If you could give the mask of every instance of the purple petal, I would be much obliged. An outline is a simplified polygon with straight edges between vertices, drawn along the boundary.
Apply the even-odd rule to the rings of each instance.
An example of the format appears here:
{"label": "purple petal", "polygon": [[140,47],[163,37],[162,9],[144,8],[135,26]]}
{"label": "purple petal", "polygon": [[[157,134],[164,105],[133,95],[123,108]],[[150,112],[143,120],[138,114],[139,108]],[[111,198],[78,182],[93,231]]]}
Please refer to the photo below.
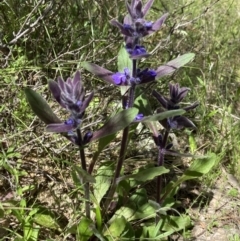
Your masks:
{"label": "purple petal", "polygon": [[86,98],[82,104],[81,109],[81,113],[83,113],[88,106],[92,99],[94,95],[94,92],[91,92],[89,96]]}
{"label": "purple petal", "polygon": [[147,53],[146,54],[134,55],[130,55],[130,58],[134,60],[145,58],[147,58],[152,55]]}
{"label": "purple petal", "polygon": [[70,107],[68,106],[73,104],[73,102],[72,97],[65,93],[62,93],[61,98],[61,102],[65,105],[68,110],[69,108],[67,107]]}
{"label": "purple petal", "polygon": [[157,75],[155,71],[153,70],[148,70],[146,67],[146,69],[138,73],[137,72],[137,77],[141,78],[140,79],[140,83],[142,84],[150,82],[155,80],[156,75]]}
{"label": "purple petal", "polygon": [[80,71],[76,71],[76,72],[72,81],[74,87],[75,86],[76,86],[77,83],[81,81],[81,76]]}
{"label": "purple petal", "polygon": [[84,92],[83,87],[81,83],[82,82],[76,82],[78,83],[74,86],[73,93],[73,97],[74,101],[78,101],[83,99],[82,98],[84,97]]}
{"label": "purple petal", "polygon": [[67,83],[65,83],[65,89],[64,93],[71,96],[72,94],[73,88],[72,84],[69,80],[69,77],[67,80]]}
{"label": "purple petal", "polygon": [[175,91],[175,85],[170,83],[169,85],[169,89],[171,98],[174,96],[176,96]]}
{"label": "purple petal", "polygon": [[115,86],[116,85],[127,85],[128,83],[126,74],[124,73],[116,72],[118,73],[113,74],[112,77],[114,81]]}
{"label": "purple petal", "polygon": [[131,3],[130,9],[133,10],[136,4],[135,2],[139,0],[132,0]]}
{"label": "purple petal", "polygon": [[146,22],[144,25],[144,26],[147,30],[148,31],[152,29],[153,23],[151,22]]}
{"label": "purple petal", "polygon": [[132,8],[133,10],[132,2],[130,6],[129,4],[130,3],[126,2],[126,6],[129,14],[132,19],[133,17],[133,13]]}
{"label": "purple petal", "polygon": [[122,85],[120,84],[124,81],[125,82],[126,77],[124,73],[116,72],[118,73],[113,74],[112,77],[114,81],[115,84],[118,85]]}
{"label": "purple petal", "polygon": [[47,125],[46,130],[48,132],[56,132],[54,133],[68,132],[73,129],[73,125],[68,125],[64,123],[57,124],[53,123],[55,124],[51,124]]}
{"label": "purple petal", "polygon": [[188,111],[193,109],[197,107],[199,104],[200,103],[196,102],[191,105],[182,109],[186,110],[184,111]]}
{"label": "purple petal", "polygon": [[127,14],[124,18],[123,24],[124,23],[125,24],[132,25],[132,19],[130,14]]}
{"label": "purple petal", "polygon": [[144,46],[138,45],[137,44],[134,48],[133,53],[131,54],[135,55],[146,54],[147,52]]}
{"label": "purple petal", "polygon": [[170,94],[171,99],[175,100],[178,95],[179,91],[179,84],[177,83],[178,84],[173,85],[175,84],[169,84]]}
{"label": "purple petal", "polygon": [[49,83],[49,88],[57,102],[63,107],[66,108],[65,104],[61,101],[61,89],[59,87],[57,82],[52,80],[50,80]]}
{"label": "purple petal", "polygon": [[168,108],[168,103],[167,99],[158,93],[157,91],[153,90],[152,95],[160,102],[162,106],[166,109]]}
{"label": "purple petal", "polygon": [[84,136],[83,139],[83,144],[85,144],[89,143],[92,137],[93,137],[93,133],[91,131],[87,131]]}
{"label": "purple petal", "polygon": [[148,54],[144,46],[136,45],[133,50],[131,47],[131,44],[127,44],[126,48],[128,53],[130,54],[130,58],[132,59],[136,59],[145,58],[150,56],[150,54]]}
{"label": "purple petal", "polygon": [[172,129],[178,129],[187,128],[191,128],[196,129],[196,127],[193,123],[192,121],[191,121],[187,118],[183,116],[175,116],[177,117],[170,118],[168,119],[168,123]]}
{"label": "purple petal", "polygon": [[142,9],[142,1],[137,1],[136,5],[134,6],[135,10],[134,8],[136,16],[133,17],[138,18],[143,18]]}
{"label": "purple petal", "polygon": [[137,116],[135,117],[135,121],[138,121],[143,119],[144,117],[145,116],[141,113],[137,114]]}
{"label": "purple petal", "polygon": [[190,88],[184,87],[180,89],[179,92],[178,96],[175,98],[179,101],[177,102],[181,102],[186,95],[187,95],[188,91],[190,91]]}
{"label": "purple petal", "polygon": [[60,77],[58,77],[57,81],[58,79],[58,84],[62,92],[63,91],[64,93],[65,89],[65,84],[64,80]]}
{"label": "purple petal", "polygon": [[155,0],[149,0],[143,7],[142,9],[143,17],[145,16],[151,7],[154,1]]}
{"label": "purple petal", "polygon": [[72,78],[68,77],[65,83],[69,86],[70,86],[71,89],[73,85],[72,81]]}
{"label": "purple petal", "polygon": [[126,24],[124,25],[120,23],[116,20],[111,20],[110,24],[111,23],[114,26],[118,27],[121,31],[122,34],[130,37],[134,37],[135,35],[135,31],[130,25]]}

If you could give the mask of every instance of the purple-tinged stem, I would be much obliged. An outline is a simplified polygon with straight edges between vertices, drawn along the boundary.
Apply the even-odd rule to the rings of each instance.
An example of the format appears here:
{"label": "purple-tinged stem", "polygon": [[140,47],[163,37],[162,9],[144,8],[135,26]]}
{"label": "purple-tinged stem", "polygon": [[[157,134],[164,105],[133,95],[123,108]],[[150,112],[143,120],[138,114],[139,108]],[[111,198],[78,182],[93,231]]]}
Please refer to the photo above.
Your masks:
{"label": "purple-tinged stem", "polygon": [[[113,198],[115,191],[116,191],[117,183],[116,184],[117,179],[120,175],[120,174],[124,160],[125,160],[125,156],[127,148],[129,131],[129,127],[127,127],[123,130],[123,134],[121,142],[120,152],[118,161],[116,167],[115,172],[111,186],[105,202],[104,205],[105,211],[107,211],[110,204]],[[130,108],[132,107],[134,103],[135,89],[135,84],[133,84],[130,88],[129,92],[128,101],[128,108]],[[137,74],[137,60],[133,60],[133,62],[132,77],[134,77],[135,78]]]}
{"label": "purple-tinged stem", "polygon": [[[77,128],[78,142],[80,155],[81,165],[83,170],[86,171],[87,171],[86,162],[85,154],[83,146],[83,142],[80,128]],[[83,184],[84,192],[86,215],[87,218],[90,218],[90,203],[89,205],[90,197],[90,190],[89,183],[87,182],[85,183],[81,183]]]}
{"label": "purple-tinged stem", "polygon": [[115,173],[113,178],[112,185],[111,186],[105,202],[104,205],[105,211],[107,211],[110,204],[113,198],[114,194],[116,190],[117,184],[116,182],[118,177],[119,177],[121,170],[125,157],[126,149],[128,141],[128,139],[129,127],[127,127],[123,130],[123,134],[121,144],[120,153],[118,161],[116,166]]}
{"label": "purple-tinged stem", "polygon": [[[164,135],[162,145],[163,146],[159,147],[158,162],[158,166],[163,166],[164,164],[164,155],[165,155],[164,151],[167,144],[167,142],[169,134],[169,130],[167,129],[166,128]],[[162,175],[161,175],[157,177],[157,195],[156,199],[157,203],[161,204],[160,203],[161,198],[160,197],[162,189]]]}
{"label": "purple-tinged stem", "polygon": [[[169,130],[167,129],[165,129],[165,131],[162,144],[159,148],[158,157],[158,166],[163,166],[164,164],[164,157],[165,153],[164,153],[168,138],[169,134]],[[161,200],[162,186],[162,175],[161,175],[157,177],[157,190],[156,199],[157,203],[161,204],[162,198]],[[156,217],[156,223],[158,223],[160,219],[160,217],[158,214]]]}

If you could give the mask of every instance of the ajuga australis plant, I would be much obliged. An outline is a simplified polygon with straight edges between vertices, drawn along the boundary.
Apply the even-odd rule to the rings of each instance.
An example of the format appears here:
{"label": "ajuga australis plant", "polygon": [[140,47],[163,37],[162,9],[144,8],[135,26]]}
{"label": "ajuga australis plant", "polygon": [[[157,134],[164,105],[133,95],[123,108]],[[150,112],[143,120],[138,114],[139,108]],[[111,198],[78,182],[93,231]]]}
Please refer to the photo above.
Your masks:
{"label": "ajuga australis plant", "polygon": [[[173,145],[169,140],[169,134],[175,130],[186,128],[196,129],[194,123],[182,114],[194,109],[198,106],[197,102],[185,107],[181,107],[181,103],[191,89],[182,87],[178,84],[169,84],[170,96],[166,97],[154,90],[148,98],[142,90],[147,83],[161,84],[160,78],[172,73],[189,62],[194,58],[194,53],[189,53],[179,56],[165,64],[155,67],[147,66],[141,70],[138,66],[139,60],[150,57],[144,42],[144,38],[160,30],[163,26],[168,14],[163,15],[155,21],[147,20],[147,14],[153,4],[153,0],[149,0],[144,6],[142,0],[133,0],[126,3],[127,13],[122,24],[116,20],[111,20],[111,24],[119,29],[123,36],[124,47],[120,49],[118,56],[118,70],[109,70],[93,63],[87,62],[82,63],[82,67],[107,83],[120,89],[121,93],[122,110],[120,110],[113,116],[98,130],[82,133],[82,127],[84,123],[84,118],[88,113],[88,106],[94,98],[94,92],[85,93],[80,72],[77,70],[73,78],[69,78],[65,81],[60,77],[55,81],[49,80],[49,88],[55,100],[69,113],[69,119],[61,121],[41,96],[29,88],[25,90],[27,99],[33,111],[40,119],[46,123],[46,131],[60,133],[79,148],[81,166],[73,166],[73,172],[79,177],[73,181],[79,185],[79,179],[83,188],[84,205],[80,208],[85,214],[78,223],[75,232],[78,240],[145,240],[149,238],[160,240],[177,231],[183,230],[191,224],[188,215],[169,215],[167,209],[174,207],[174,197],[181,182],[190,179],[199,177],[209,171],[214,163],[214,155],[209,156],[204,159],[195,159],[192,166],[176,181],[163,186],[162,175],[170,171],[164,167],[164,159],[166,154],[177,156],[185,155],[171,149]],[[121,172],[129,143],[130,129],[135,129],[140,122],[149,128],[156,146],[157,166],[147,166],[135,171],[131,174],[125,175]],[[122,131],[119,155],[117,160],[109,161],[98,161],[101,151],[114,139],[115,133]],[[145,189],[137,185],[157,178],[156,196],[155,200],[149,200]],[[95,152],[90,163],[86,163],[85,150],[90,142],[98,141],[98,148]],[[149,101],[153,97],[158,100],[160,106],[154,113],[149,109]],[[156,121],[162,125],[163,130],[157,130]],[[140,224],[147,221],[146,225],[136,225],[136,221]],[[74,227],[67,227],[68,233]]]}

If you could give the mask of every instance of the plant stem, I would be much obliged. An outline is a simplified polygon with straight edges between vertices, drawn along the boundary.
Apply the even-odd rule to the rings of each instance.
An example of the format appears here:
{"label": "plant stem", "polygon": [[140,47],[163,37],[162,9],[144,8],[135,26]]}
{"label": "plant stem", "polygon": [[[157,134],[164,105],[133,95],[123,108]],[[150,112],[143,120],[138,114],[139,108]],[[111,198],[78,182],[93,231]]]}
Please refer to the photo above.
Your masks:
{"label": "plant stem", "polygon": [[[84,148],[83,149],[83,144],[81,132],[80,128],[77,128],[77,132],[79,144],[79,148],[81,164],[83,170],[87,172],[86,162]],[[89,204],[90,198],[90,187],[88,182],[84,183],[84,180],[82,184],[83,185],[84,191],[85,206],[86,216],[88,218],[90,218],[90,202]]]}
{"label": "plant stem", "polygon": [[[164,164],[164,158],[165,154],[164,152],[166,147],[169,134],[169,129],[165,129],[165,131],[164,135],[163,140],[160,147],[159,146],[158,159],[158,163],[157,161],[158,166],[163,166]],[[161,175],[157,177],[157,189],[156,200],[158,204],[161,204],[162,198],[161,200],[162,186],[162,175]],[[160,219],[160,216],[157,212],[156,217],[156,224],[158,223]]]}
{"label": "plant stem", "polygon": [[[159,147],[158,160],[158,166],[163,166],[164,164],[164,155],[165,157],[164,151],[167,144],[167,142],[169,134],[169,130],[167,129],[166,129],[164,134],[163,141],[161,147]],[[157,177],[157,195],[156,200],[158,204],[159,202],[159,205],[161,201],[160,194],[161,196],[162,186],[162,175],[161,175]]]}
{"label": "plant stem", "polygon": [[[127,148],[129,131],[129,126],[123,130],[123,136],[122,136],[120,152],[118,161],[115,169],[115,173],[113,179],[112,184],[108,193],[106,200],[104,204],[105,211],[107,211],[110,204],[113,198],[114,194],[116,190],[117,184],[117,179],[120,175],[120,174],[125,157],[126,152]],[[130,108],[132,107],[134,103],[135,89],[136,85],[134,84],[130,87],[128,99],[128,108]],[[137,72],[137,60],[133,60],[133,64],[132,75],[135,79]]]}
{"label": "plant stem", "polygon": [[121,143],[120,153],[118,161],[115,169],[115,173],[113,179],[112,184],[110,188],[109,192],[107,196],[106,201],[104,205],[106,212],[113,198],[114,194],[116,190],[117,184],[117,179],[120,175],[121,170],[125,157],[126,149],[128,141],[128,139],[129,127],[126,127],[123,131],[123,135]]}

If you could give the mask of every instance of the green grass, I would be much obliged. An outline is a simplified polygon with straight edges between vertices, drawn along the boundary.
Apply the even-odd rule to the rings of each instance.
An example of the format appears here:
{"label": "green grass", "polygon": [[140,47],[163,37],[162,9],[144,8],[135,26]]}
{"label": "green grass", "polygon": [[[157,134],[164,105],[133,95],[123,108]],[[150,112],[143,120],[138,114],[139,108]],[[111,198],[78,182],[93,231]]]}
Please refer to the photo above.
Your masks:
{"label": "green grass", "polygon": [[[57,210],[61,205],[66,208],[70,206],[67,217],[71,222],[75,222],[77,206],[71,199],[75,194],[69,185],[70,175],[68,168],[69,163],[78,161],[76,156],[72,154],[64,148],[69,145],[64,139],[44,133],[44,126],[32,113],[24,97],[23,88],[29,86],[41,93],[53,105],[47,86],[47,80],[55,78],[59,75],[69,76],[79,67],[81,61],[89,61],[105,66],[114,71],[116,67],[116,57],[118,50],[122,43],[122,38],[116,29],[109,24],[109,20],[113,18],[122,19],[125,12],[124,1],[86,1],[70,0],[57,3],[31,33],[25,35],[10,47],[12,54],[5,60],[6,55],[0,50],[1,63],[0,78],[0,95],[2,99],[0,110],[0,128],[2,152],[0,156],[0,170],[2,178],[0,180],[0,197],[13,193],[17,195],[17,200],[22,199],[17,211],[11,208],[14,204],[6,202],[0,203],[4,208],[4,219],[8,219],[11,213],[17,228],[8,235],[13,239],[20,240],[24,237],[27,225],[33,223],[31,212],[40,206],[50,210]],[[148,45],[148,49],[153,52],[153,57],[143,61],[141,65],[156,67],[180,54],[193,51],[196,55],[195,60],[172,76],[165,78],[153,88],[166,91],[169,81],[178,82],[182,85],[190,87],[189,101],[199,100],[200,104],[193,116],[194,121],[199,129],[194,134],[187,133],[183,143],[183,148],[187,145],[198,154],[205,154],[211,151],[216,153],[221,158],[214,171],[203,179],[203,186],[213,185],[215,181],[221,174],[219,167],[223,166],[240,181],[240,161],[239,157],[240,147],[240,65],[239,61],[240,51],[239,43],[240,31],[240,2],[236,0],[177,1],[155,0],[154,7],[150,13],[149,18],[157,19],[162,13],[169,12],[170,14],[163,30],[145,40]],[[2,42],[8,44],[14,37],[13,32],[17,33],[22,28],[27,30],[26,20],[32,23],[39,17],[43,15],[47,4],[41,4],[35,10],[36,2],[29,4],[24,1],[9,0],[0,3],[0,13]],[[102,112],[101,108],[109,97],[116,102],[119,96],[111,88],[83,71],[85,85],[89,91],[92,87],[97,90],[98,100],[96,104],[97,114],[102,118],[111,111]],[[43,203],[46,197],[40,192],[41,188],[53,194],[51,202]],[[55,229],[47,233],[48,237],[54,239]],[[51,186],[53,180],[60,180],[55,188]],[[57,196],[61,195],[65,197],[63,205]],[[23,223],[22,217],[28,218],[29,223]],[[62,236],[58,233],[59,237],[63,240],[67,237],[66,233]],[[44,232],[39,232],[39,238],[44,237]],[[231,240],[240,240],[237,235]],[[37,231],[33,231],[33,241]],[[236,195],[233,190],[229,195]],[[87,124],[92,124],[90,119]]]}

